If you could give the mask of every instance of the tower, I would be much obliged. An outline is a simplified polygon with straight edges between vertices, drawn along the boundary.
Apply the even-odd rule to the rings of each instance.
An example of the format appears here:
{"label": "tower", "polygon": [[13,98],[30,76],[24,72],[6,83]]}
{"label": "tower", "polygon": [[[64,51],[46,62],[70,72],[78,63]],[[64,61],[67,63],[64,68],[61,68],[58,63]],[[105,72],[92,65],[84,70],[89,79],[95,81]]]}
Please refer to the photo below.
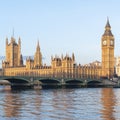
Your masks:
{"label": "tower", "polygon": [[107,77],[109,78],[113,76],[114,74],[114,43],[115,45],[114,41],[114,37],[111,31],[111,27],[109,23],[109,19],[107,19],[107,22],[105,28],[104,35],[103,33],[101,41],[102,55],[102,77]]}
{"label": "tower", "polygon": [[42,66],[42,55],[40,51],[39,40],[37,46],[36,51],[34,57],[34,65],[35,67],[39,67]]}
{"label": "tower", "polygon": [[[22,66],[23,64],[24,63],[20,61],[23,61],[21,55],[21,42],[20,37],[17,45],[16,41],[14,37],[11,37],[11,40],[9,44],[8,42],[8,38],[6,38],[6,58],[5,62],[3,62],[4,65],[2,66],[13,67]],[[5,65],[6,64],[8,65]]]}

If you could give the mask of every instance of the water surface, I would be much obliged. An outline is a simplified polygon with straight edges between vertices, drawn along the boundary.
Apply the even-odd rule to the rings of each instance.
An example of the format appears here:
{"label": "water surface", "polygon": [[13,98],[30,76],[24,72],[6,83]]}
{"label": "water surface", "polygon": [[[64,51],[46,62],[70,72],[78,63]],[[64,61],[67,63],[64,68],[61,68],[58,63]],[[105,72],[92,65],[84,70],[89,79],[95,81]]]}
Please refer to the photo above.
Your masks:
{"label": "water surface", "polygon": [[104,88],[92,88],[72,89],[58,89],[38,90],[32,90],[18,91],[20,90],[14,91],[10,90],[3,87],[0,87],[0,120],[120,120],[120,89]]}

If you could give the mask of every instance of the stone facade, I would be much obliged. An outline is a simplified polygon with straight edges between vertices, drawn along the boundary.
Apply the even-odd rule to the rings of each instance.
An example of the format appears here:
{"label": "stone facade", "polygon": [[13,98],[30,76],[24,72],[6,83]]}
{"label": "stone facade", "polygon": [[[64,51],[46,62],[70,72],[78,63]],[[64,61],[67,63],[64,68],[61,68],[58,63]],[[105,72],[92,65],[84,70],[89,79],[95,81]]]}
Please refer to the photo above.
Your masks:
{"label": "stone facade", "polygon": [[112,77],[114,74],[114,59],[113,61],[114,55],[114,38],[111,32],[110,27],[109,21],[107,21],[107,23],[105,27],[105,31],[103,35],[101,40],[102,56],[102,64],[98,61],[93,62],[88,64],[82,65],[76,63],[74,53],[70,57],[67,53],[65,56],[61,55],[61,57],[57,56],[53,57],[51,57],[51,64],[50,66],[44,65],[42,63],[42,55],[40,50],[39,41],[36,48],[35,56],[34,54],[34,59],[28,58],[26,60],[26,65],[23,65],[23,62],[21,52],[21,42],[19,38],[18,44],[16,43],[14,38],[12,36],[11,41],[8,45],[8,40],[6,40],[6,60],[2,62],[3,70],[3,74],[6,76],[34,76],[47,77],[66,78],[73,78],[78,79],[76,78],[87,79],[98,79],[101,77]]}

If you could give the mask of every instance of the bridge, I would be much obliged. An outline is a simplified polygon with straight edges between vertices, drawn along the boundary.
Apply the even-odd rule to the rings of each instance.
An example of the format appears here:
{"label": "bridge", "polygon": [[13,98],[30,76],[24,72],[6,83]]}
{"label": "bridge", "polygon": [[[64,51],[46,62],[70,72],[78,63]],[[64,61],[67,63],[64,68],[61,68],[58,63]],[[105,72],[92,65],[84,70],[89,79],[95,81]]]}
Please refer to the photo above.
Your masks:
{"label": "bridge", "polygon": [[59,78],[41,77],[25,76],[0,76],[0,80],[6,80],[10,83],[11,87],[11,88],[15,89],[19,89],[19,88],[23,89],[30,88],[35,88],[33,87],[37,86],[41,88],[65,88],[63,87],[68,88],[75,87],[79,88],[84,87],[99,87],[110,86],[114,87],[114,86],[118,85],[118,82],[116,83],[109,80],[97,79],[86,79],[78,78],[80,79],[76,78]]}

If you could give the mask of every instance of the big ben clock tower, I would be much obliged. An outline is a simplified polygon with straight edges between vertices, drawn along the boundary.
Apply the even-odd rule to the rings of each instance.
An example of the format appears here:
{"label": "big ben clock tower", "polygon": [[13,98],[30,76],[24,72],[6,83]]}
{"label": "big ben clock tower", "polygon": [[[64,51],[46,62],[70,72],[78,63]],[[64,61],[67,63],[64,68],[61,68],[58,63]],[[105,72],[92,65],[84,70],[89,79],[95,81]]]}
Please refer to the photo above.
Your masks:
{"label": "big ben clock tower", "polygon": [[114,74],[114,46],[115,44],[114,37],[111,31],[111,27],[109,23],[109,21],[107,18],[107,22],[105,27],[105,31],[103,35],[102,36],[101,42],[102,52],[102,77],[106,77],[111,78]]}

